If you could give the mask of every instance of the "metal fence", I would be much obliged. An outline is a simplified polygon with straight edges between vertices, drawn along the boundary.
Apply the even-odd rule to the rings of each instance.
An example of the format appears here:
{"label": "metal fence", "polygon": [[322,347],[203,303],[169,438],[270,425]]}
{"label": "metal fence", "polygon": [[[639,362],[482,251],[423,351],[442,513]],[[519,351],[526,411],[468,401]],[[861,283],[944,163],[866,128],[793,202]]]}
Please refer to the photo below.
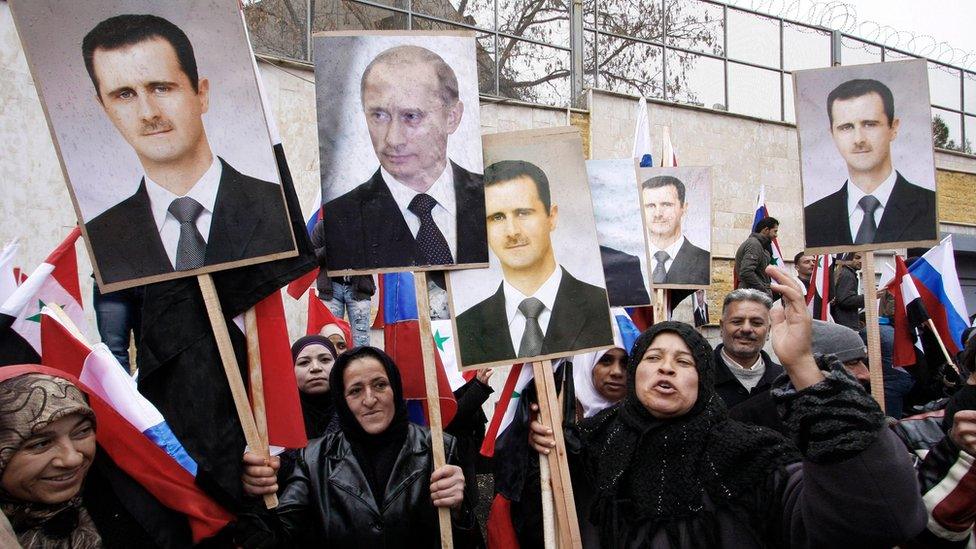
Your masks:
{"label": "metal fence", "polygon": [[[597,88],[727,111],[775,121],[794,122],[792,70],[898,60],[915,57],[908,53],[826,29],[777,18],[707,0],[245,0],[245,12],[252,42],[257,53],[310,64],[312,33],[329,30],[470,30],[476,33],[480,92],[485,95],[555,106],[578,106],[585,88]],[[971,153],[976,134],[976,73],[929,60],[929,76],[936,147]]]}

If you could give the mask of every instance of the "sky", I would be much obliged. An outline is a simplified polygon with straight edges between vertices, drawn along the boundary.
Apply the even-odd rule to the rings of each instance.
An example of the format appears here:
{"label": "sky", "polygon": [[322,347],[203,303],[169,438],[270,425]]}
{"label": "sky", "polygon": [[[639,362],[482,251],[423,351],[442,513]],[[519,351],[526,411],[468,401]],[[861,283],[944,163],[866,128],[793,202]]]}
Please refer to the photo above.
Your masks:
{"label": "sky", "polygon": [[953,47],[967,51],[976,56],[976,33],[973,29],[976,24],[976,0],[848,0],[844,2],[832,2],[808,0],[740,0],[734,3],[741,7],[751,7],[761,12],[781,11],[787,6],[799,4],[801,12],[831,4],[847,4],[853,7],[857,15],[858,23],[873,22],[899,30],[911,32],[917,36],[930,35],[940,42],[944,41]]}

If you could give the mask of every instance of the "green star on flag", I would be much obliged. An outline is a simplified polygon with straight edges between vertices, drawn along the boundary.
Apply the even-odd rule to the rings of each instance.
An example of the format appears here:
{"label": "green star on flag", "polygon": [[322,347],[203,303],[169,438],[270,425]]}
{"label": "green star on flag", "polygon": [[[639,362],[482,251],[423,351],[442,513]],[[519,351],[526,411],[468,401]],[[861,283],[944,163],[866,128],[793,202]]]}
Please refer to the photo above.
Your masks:
{"label": "green star on flag", "polygon": [[437,347],[440,351],[444,351],[443,343],[449,339],[449,336],[441,336],[439,330],[436,330],[434,335],[435,343]]}
{"label": "green star on flag", "polygon": [[770,264],[774,266],[778,266],[778,263],[779,259],[775,256],[771,258]]}
{"label": "green star on flag", "polygon": [[[38,299],[38,311],[36,314],[26,318],[26,320],[34,322],[40,323],[41,319],[41,311],[46,304],[42,301]],[[65,307],[63,305],[57,304],[63,308]]]}

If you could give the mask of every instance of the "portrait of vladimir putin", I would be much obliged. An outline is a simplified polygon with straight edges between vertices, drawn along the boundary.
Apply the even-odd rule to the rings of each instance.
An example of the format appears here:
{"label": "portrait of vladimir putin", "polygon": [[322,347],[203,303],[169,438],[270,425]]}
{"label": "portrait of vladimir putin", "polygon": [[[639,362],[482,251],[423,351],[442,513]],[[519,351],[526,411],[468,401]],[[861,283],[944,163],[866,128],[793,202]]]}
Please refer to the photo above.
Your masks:
{"label": "portrait of vladimir putin", "polygon": [[371,60],[362,73],[359,90],[363,118],[378,166],[368,181],[325,203],[326,265],[329,271],[372,270],[417,266],[424,267],[487,263],[482,175],[468,171],[448,157],[448,143],[457,130],[465,114],[465,104],[460,100],[458,80],[454,70],[441,56],[427,48],[413,45],[400,45],[383,50]]}
{"label": "portrait of vladimir putin", "polygon": [[146,14],[123,14],[103,20],[87,33],[82,44],[82,55],[98,105],[139,159],[143,173],[137,191],[85,223],[85,229],[102,282],[109,284],[286,252],[295,248],[280,185],[244,175],[213,151],[202,119],[209,110],[211,90],[218,85],[199,74],[192,44],[184,31],[165,18]]}
{"label": "portrait of vladimir putin", "polygon": [[503,280],[494,294],[457,315],[457,334],[462,366],[532,357],[607,345],[612,339],[606,290],[579,280],[557,261],[552,241],[553,233],[559,226],[559,206],[552,201],[549,179],[539,167],[527,161],[505,160],[490,165],[485,171],[485,195],[488,244],[501,265]]}

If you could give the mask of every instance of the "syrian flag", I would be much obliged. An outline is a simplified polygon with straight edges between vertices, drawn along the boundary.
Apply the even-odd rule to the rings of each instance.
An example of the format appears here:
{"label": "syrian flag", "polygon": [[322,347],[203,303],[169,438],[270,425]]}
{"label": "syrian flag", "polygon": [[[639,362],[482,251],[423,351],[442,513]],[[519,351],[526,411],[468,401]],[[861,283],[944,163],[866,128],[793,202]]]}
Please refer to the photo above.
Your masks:
{"label": "syrian flag", "polygon": [[[404,397],[407,401],[411,421],[423,425],[428,425],[425,408],[426,402],[426,389],[423,357],[420,343],[419,320],[413,274],[409,272],[385,274],[383,302],[384,326],[384,343],[386,351],[399,368],[403,383]],[[435,359],[442,424],[448,426],[456,411],[457,405],[439,353],[435,352]]]}
{"label": "syrian flag", "polygon": [[814,319],[824,321],[833,321],[829,308],[831,298],[831,282],[830,278],[833,259],[830,254],[816,256],[816,261],[811,276],[811,283],[808,288],[806,296],[807,307]]}
{"label": "syrian flag", "polygon": [[922,325],[928,323],[929,317],[915,282],[909,273],[901,256],[896,256],[895,276],[889,283],[886,288],[893,296],[895,301],[894,322],[894,332],[893,366],[902,367],[914,365],[917,359],[914,347],[919,343],[918,330]]}
{"label": "syrian flag", "polygon": [[510,370],[499,399],[495,404],[495,408],[480,450],[481,455],[488,457],[493,457],[497,440],[508,428],[515,416],[522,393],[527,385],[535,378],[531,364],[514,364]]}
{"label": "syrian flag", "polygon": [[[592,381],[592,373],[599,360],[603,357],[607,350],[598,350],[598,351],[575,355],[572,360],[573,364],[573,381],[576,398],[582,406],[584,417],[591,417],[614,403],[606,399],[598,392]],[[623,309],[619,308],[611,308],[611,314],[614,320],[613,327],[613,345],[626,351],[627,353],[640,333],[635,325]]]}
{"label": "syrian flag", "polygon": [[[0,313],[0,366],[15,364],[34,363],[40,362],[40,356],[34,347],[17,332],[13,327],[15,316]],[[19,245],[15,240],[5,246],[0,255],[0,305],[6,302],[16,291],[19,284],[17,269],[13,266]]]}
{"label": "syrian flag", "polygon": [[355,345],[353,340],[349,323],[343,319],[337,318],[327,306],[321,300],[314,289],[308,289],[308,310],[306,330],[306,335],[311,335],[320,333],[321,329],[328,324],[334,324],[339,327],[345,337],[347,348],[351,348]]}
{"label": "syrian flag", "polygon": [[452,390],[455,391],[475,377],[477,370],[460,371],[456,358],[452,323],[450,319],[431,320],[431,328],[436,350]]}
{"label": "syrian flag", "polygon": [[914,279],[920,296],[946,348],[951,356],[955,356],[963,346],[962,335],[969,325],[968,314],[955,264],[953,245],[950,235],[928,251],[908,268],[908,272]]}
{"label": "syrian flag", "polygon": [[[135,381],[126,373],[106,346],[100,343],[91,348],[75,336],[70,328],[61,323],[46,307],[41,320],[45,352],[43,362],[50,374],[64,377],[77,384],[88,396],[97,420],[97,440],[117,465],[165,506],[185,515],[189,522],[195,542],[213,536],[235,517],[219,505],[196,486],[197,464],[188,454],[156,408],[138,392]],[[3,368],[3,374],[21,366]]]}
{"label": "syrian flag", "polygon": [[14,266],[16,255],[19,249],[19,241],[16,239],[5,245],[0,254],[0,303],[1,305],[16,289],[20,284],[17,275],[17,271]]}
{"label": "syrian flag", "polygon": [[[0,329],[6,330],[7,325],[34,349],[38,355],[42,355],[41,322],[41,309],[47,304],[55,304],[62,308],[71,320],[78,326],[85,326],[85,320],[80,289],[75,244],[80,234],[80,229],[76,226],[66,238],[28,277],[0,306]],[[15,336],[11,334],[3,337],[6,340]]]}

